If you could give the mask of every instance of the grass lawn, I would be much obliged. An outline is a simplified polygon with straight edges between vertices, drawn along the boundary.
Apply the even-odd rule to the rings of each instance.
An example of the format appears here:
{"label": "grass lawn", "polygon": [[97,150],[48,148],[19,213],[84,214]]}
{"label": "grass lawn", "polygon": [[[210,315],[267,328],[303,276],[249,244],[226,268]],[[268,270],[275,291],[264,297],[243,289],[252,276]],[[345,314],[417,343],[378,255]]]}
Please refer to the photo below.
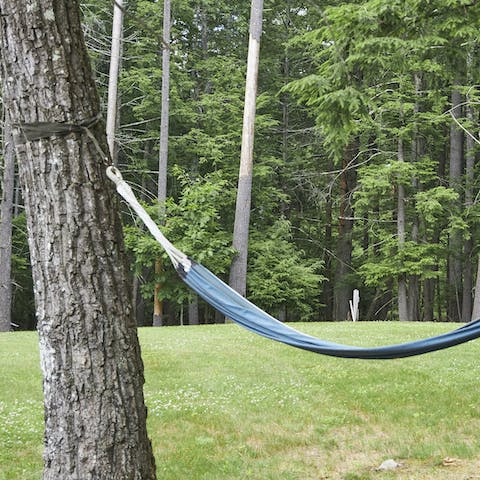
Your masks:
{"label": "grass lawn", "polygon": [[[295,349],[260,338],[232,325],[191,327],[145,328],[140,331],[146,378],[145,394],[149,410],[149,431],[155,451],[159,480],[236,480],[240,479],[275,480],[341,479],[347,480],[390,479],[426,480],[431,479],[480,479],[480,341],[423,356],[391,361],[365,361],[330,358]],[[13,479],[41,479],[42,429],[42,397],[36,332],[0,334],[0,480]],[[359,323],[298,324],[301,330],[330,340],[359,345],[389,344],[433,335],[455,328],[447,324]],[[403,464],[401,468],[387,473],[374,468],[390,457]],[[447,457],[454,459],[448,466],[443,464]]]}

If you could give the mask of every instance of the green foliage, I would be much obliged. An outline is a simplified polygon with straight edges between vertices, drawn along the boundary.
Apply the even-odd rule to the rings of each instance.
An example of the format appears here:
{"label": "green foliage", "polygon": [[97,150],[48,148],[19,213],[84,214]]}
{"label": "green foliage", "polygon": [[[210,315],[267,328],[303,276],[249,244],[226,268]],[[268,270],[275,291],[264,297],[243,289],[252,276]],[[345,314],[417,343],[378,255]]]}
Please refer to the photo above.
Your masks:
{"label": "green foliage", "polygon": [[441,186],[437,186],[424,192],[419,192],[415,195],[417,211],[428,225],[432,226],[436,225],[441,218],[445,216],[448,212],[455,205],[459,198],[459,194],[455,190]]}
{"label": "green foliage", "polygon": [[[437,303],[443,305],[449,240],[451,235],[471,240],[474,253],[478,251],[479,226],[478,175],[454,189],[448,186],[450,96],[454,83],[471,110],[458,121],[477,138],[479,89],[475,86],[479,71],[478,46],[479,4],[470,0],[365,0],[354,2],[327,2],[313,5],[288,0],[267,4],[264,13],[255,140],[249,281],[251,295],[261,306],[275,313],[286,308],[289,318],[314,318],[320,302],[320,279],[329,278],[325,285],[360,283],[366,299],[395,286],[398,276],[405,273],[424,279],[438,276]],[[232,255],[230,245],[241,136],[250,2],[194,1],[179,0],[172,5],[172,29],[168,200],[163,217],[157,204],[147,208],[177,245],[220,275],[226,276]],[[128,2],[126,9],[124,54],[120,84],[121,110],[119,140],[120,164],[134,184],[142,185],[142,192],[155,191],[154,173],[157,169],[160,102],[163,2],[137,0]],[[102,98],[106,98],[112,6],[89,1],[83,3],[85,29]],[[15,322],[27,325],[33,317],[32,286],[23,215],[16,219],[14,242]],[[128,225],[124,230],[136,273],[143,275],[163,253],[157,243],[138,226]],[[353,207],[351,275],[334,279],[341,236],[338,219],[344,215],[345,202]],[[143,285],[145,296],[151,296],[153,281],[163,282],[163,297],[182,304],[190,295],[164,260],[165,272]],[[397,229],[398,185],[405,192],[406,244],[398,246]],[[359,145],[358,155],[352,160],[345,155],[351,145]],[[403,147],[403,161],[398,160],[399,140]],[[467,187],[472,193],[473,203],[466,199]],[[344,181],[351,189],[344,199]],[[343,175],[346,161],[349,175]]]}
{"label": "green foliage", "polygon": [[[181,186],[182,194],[178,200],[168,199],[164,208],[157,204],[145,207],[149,213],[157,222],[163,224],[162,228],[167,237],[181,250],[219,275],[226,272],[234,252],[230,246],[231,239],[220,223],[219,209],[226,203],[232,202],[225,193],[227,182],[221,178],[221,172],[216,172],[205,177],[191,178],[181,168],[175,170],[176,177]],[[137,274],[138,276],[145,267],[152,267],[161,255],[164,259],[164,271],[142,287],[145,298],[151,298],[155,283],[162,283],[160,298],[180,304],[192,296],[171,267],[168,258],[156,240],[140,226],[125,226],[126,246],[133,256]],[[164,215],[159,217],[163,209]]]}
{"label": "green foliage", "polygon": [[280,219],[264,233],[253,235],[250,246],[250,253],[248,283],[249,298],[259,306],[275,314],[283,309],[292,310],[294,314],[299,316],[295,320],[309,320],[316,312],[319,303],[320,283],[326,279],[319,274],[321,261],[313,261],[304,257],[304,252],[299,251],[292,241],[291,223],[284,219]]}
{"label": "green foliage", "polygon": [[375,257],[371,257],[359,267],[358,272],[368,286],[381,286],[386,284],[387,280],[396,278],[400,275],[404,274],[417,276],[422,279],[436,278],[439,274],[437,268],[438,256],[442,251],[440,245],[430,244],[421,244],[411,241],[407,242],[400,247],[393,237],[384,241],[379,249]]}
{"label": "green foliage", "polygon": [[12,293],[13,297],[12,314],[12,322],[17,325],[22,329],[30,329],[34,327],[35,308],[33,294],[33,285],[27,234],[26,217],[24,211],[13,219],[12,224]]}

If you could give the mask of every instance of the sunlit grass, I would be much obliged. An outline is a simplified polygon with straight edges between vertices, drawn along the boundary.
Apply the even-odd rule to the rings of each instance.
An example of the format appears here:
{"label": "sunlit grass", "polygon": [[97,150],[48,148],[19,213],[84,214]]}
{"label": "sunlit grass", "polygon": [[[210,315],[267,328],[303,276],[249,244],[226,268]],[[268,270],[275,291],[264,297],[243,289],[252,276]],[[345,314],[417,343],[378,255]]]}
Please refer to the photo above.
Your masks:
{"label": "sunlit grass", "polygon": [[[156,456],[159,479],[175,480],[182,479],[336,479],[351,480],[385,478],[408,479],[445,479],[476,478],[480,469],[480,405],[478,401],[480,341],[423,356],[391,361],[364,361],[330,358],[295,349],[260,338],[231,325],[153,328],[140,329],[146,380],[145,392],[149,413],[149,430]],[[41,379],[38,364],[37,337],[35,333],[0,334],[0,479],[41,479],[42,421]],[[447,324],[359,323],[300,324],[300,329],[326,339],[359,345],[390,344],[438,334],[454,327]],[[405,465],[394,473],[374,471],[386,458],[393,458]],[[453,466],[441,466],[446,456],[458,459]]]}

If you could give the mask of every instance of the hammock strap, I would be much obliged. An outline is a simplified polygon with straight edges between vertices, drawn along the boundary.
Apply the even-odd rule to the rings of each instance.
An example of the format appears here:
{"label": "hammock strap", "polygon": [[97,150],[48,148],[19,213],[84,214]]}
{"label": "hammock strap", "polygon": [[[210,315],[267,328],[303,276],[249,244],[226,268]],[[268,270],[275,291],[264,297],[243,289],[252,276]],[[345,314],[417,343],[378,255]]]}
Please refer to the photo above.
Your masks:
{"label": "hammock strap", "polygon": [[173,245],[163,234],[136,198],[131,188],[124,180],[119,170],[113,166],[109,166],[107,169],[107,176],[115,183],[117,191],[127,203],[138,215],[147,227],[150,232],[163,248],[169,256],[176,270],[180,265],[186,273],[191,269],[191,262],[187,256]]}

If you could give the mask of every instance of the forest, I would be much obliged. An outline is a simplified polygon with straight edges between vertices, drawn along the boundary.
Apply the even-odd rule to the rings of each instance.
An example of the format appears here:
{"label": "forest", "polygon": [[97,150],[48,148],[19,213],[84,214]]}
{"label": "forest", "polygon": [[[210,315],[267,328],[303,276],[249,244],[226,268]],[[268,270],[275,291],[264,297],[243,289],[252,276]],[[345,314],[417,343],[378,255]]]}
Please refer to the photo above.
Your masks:
{"label": "forest", "polygon": [[[265,1],[259,62],[246,296],[282,321],[338,321],[350,319],[349,301],[355,288],[360,291],[360,320],[467,321],[480,317],[480,287],[475,289],[479,252],[478,158],[479,128],[479,39],[480,5],[474,0]],[[236,252],[232,244],[242,131],[251,1],[178,0],[171,3],[169,39],[164,36],[164,2],[133,0],[123,3],[113,159],[171,242],[227,281]],[[225,319],[189,292],[169,266],[161,248],[123,204],[124,237],[133,277],[133,294],[138,325],[221,323]],[[36,323],[23,197],[9,142],[8,112],[4,112],[0,226],[0,324],[3,329],[34,329]],[[114,3],[89,0],[82,3],[83,29],[106,117],[111,70]],[[164,200],[160,196],[159,161],[161,157],[162,105],[166,50],[169,54],[168,162]]]}

